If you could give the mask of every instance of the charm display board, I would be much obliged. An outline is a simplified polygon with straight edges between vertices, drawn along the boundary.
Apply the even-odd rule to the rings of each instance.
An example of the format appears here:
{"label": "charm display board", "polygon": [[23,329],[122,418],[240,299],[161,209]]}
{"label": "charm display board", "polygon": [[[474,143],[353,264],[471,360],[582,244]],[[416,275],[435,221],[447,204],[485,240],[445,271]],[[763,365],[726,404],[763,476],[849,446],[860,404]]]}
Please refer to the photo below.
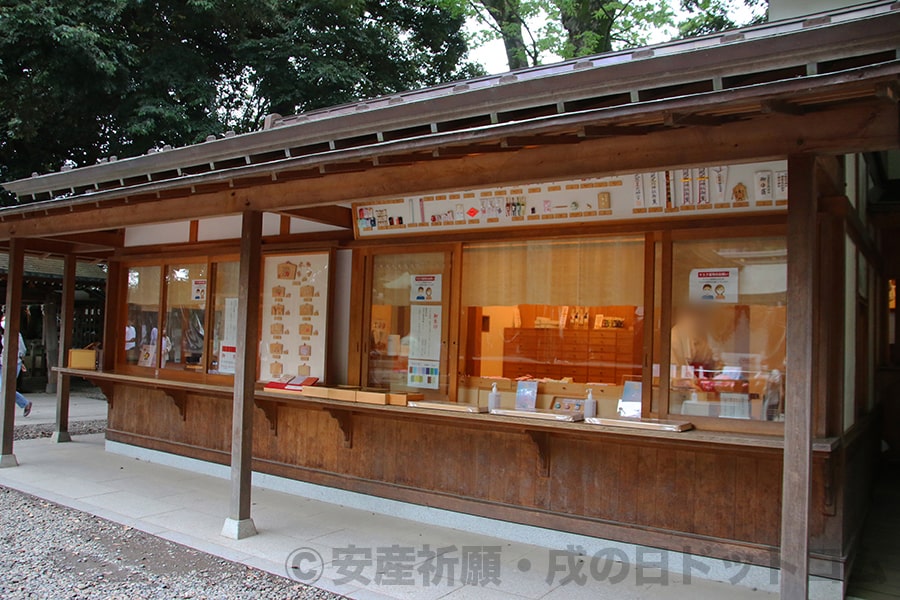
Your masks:
{"label": "charm display board", "polygon": [[647,172],[538,184],[477,189],[353,204],[356,238],[421,234],[429,231],[511,228],[605,221],[622,221],[664,217],[673,218],[711,214],[719,215],[787,209],[787,161],[771,161],[762,163],[731,165],[713,165],[694,168]]}
{"label": "charm display board", "polygon": [[329,272],[330,252],[313,252],[300,254],[268,256],[264,259],[264,266],[260,352],[260,381],[270,381],[287,375],[317,378],[324,382],[326,373]]}

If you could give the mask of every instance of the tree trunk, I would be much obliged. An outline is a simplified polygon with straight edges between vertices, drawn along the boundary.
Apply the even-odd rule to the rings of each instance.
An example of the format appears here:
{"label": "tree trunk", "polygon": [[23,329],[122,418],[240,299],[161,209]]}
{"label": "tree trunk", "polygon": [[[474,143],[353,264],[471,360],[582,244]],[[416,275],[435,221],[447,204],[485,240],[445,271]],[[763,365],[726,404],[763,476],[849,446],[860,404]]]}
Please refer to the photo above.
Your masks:
{"label": "tree trunk", "polygon": [[612,51],[612,41],[610,37],[610,32],[612,21],[603,11],[605,5],[610,4],[609,0],[570,0],[557,2],[560,11],[562,23],[567,33],[569,48],[572,57],[582,56]]}
{"label": "tree trunk", "polygon": [[523,24],[520,13],[518,0],[480,0],[482,4],[494,20],[500,31],[506,52],[510,70],[529,67],[528,55],[523,33]]}

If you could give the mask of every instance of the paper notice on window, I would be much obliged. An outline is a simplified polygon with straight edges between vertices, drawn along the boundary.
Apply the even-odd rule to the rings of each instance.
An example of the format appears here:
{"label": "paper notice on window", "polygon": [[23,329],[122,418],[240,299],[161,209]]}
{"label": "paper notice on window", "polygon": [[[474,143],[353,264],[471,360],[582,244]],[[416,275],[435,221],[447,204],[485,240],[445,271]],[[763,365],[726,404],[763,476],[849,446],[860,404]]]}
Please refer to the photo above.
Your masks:
{"label": "paper notice on window", "polygon": [[192,300],[196,302],[205,302],[207,293],[207,279],[194,279],[192,282]]}
{"label": "paper notice on window", "polygon": [[719,269],[695,269],[690,272],[690,298],[692,302],[708,302],[737,303],[739,298],[738,277],[738,268],[723,268]]}
{"label": "paper notice on window", "polygon": [[426,360],[437,361],[441,359],[442,325],[442,307],[430,305],[411,305],[410,310],[410,322],[409,358],[415,360]]}
{"label": "paper notice on window", "polygon": [[236,346],[230,345],[222,345],[219,353],[218,372],[222,374],[234,374],[236,369]]}
{"label": "paper notice on window", "polygon": [[222,342],[223,345],[236,345],[237,341],[238,309],[238,298],[229,298],[224,299],[224,324]]}
{"label": "paper notice on window", "polygon": [[410,302],[442,302],[442,274],[427,274],[425,275],[410,275]]}
{"label": "paper notice on window", "polygon": [[408,363],[408,379],[407,383],[408,387],[427,389],[439,389],[440,371],[440,363],[437,361],[411,360]]}

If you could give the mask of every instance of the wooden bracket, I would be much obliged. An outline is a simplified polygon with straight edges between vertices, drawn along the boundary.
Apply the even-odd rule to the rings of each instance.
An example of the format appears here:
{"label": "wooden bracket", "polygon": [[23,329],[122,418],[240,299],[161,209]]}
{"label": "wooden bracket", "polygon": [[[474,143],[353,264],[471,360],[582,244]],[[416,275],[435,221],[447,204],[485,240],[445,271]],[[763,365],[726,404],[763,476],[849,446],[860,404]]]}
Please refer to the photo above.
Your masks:
{"label": "wooden bracket", "polygon": [[112,409],[114,401],[114,392],[115,386],[113,382],[98,380],[92,380],[91,382],[99,388],[107,399],[109,409]]}
{"label": "wooden bracket", "polygon": [[262,410],[270,426],[272,432],[277,438],[278,410],[278,403],[273,401],[256,399],[256,403]]}
{"label": "wooden bracket", "polygon": [[168,389],[162,391],[175,405],[178,410],[182,420],[185,421],[186,417],[187,392],[182,390]]}
{"label": "wooden bracket", "polygon": [[550,433],[543,431],[527,430],[526,432],[529,436],[536,447],[538,453],[539,465],[539,471],[542,477],[549,477],[550,473]]}
{"label": "wooden bracket", "polygon": [[343,435],[343,446],[346,448],[352,448],[353,436],[353,429],[352,414],[349,410],[334,408],[326,408],[326,410],[330,416],[336,420]]}
{"label": "wooden bracket", "polygon": [[877,97],[894,104],[900,102],[900,85],[898,85],[896,81],[883,82],[876,87],[876,95]]}

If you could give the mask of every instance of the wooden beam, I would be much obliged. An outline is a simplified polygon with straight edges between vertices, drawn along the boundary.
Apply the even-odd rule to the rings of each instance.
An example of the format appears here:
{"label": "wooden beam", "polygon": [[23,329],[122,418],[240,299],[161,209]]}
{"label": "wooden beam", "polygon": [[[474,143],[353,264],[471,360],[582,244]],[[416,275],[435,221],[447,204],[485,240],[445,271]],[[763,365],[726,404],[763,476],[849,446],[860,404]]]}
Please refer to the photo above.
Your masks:
{"label": "wooden beam", "polygon": [[2,383],[0,383],[0,398],[3,404],[0,414],[0,467],[12,467],[18,465],[13,449],[17,369],[18,365],[18,340],[20,328],[22,289],[24,265],[24,240],[13,238],[9,244],[9,262],[6,287],[6,304],[5,308],[6,324],[3,335],[2,366]]}
{"label": "wooden beam", "polygon": [[585,126],[582,130],[581,135],[586,138],[595,138],[625,136],[642,136],[660,130],[651,126],[633,125],[614,125],[610,126],[598,125],[591,126]]}
{"label": "wooden beam", "polygon": [[190,203],[181,198],[126,205],[109,206],[91,212],[75,212],[65,218],[41,216],[0,221],[0,241],[12,236],[47,235],[109,229],[126,226],[241,213],[244,209],[278,211],[312,205],[446,191],[478,186],[515,185],[606,174],[740,161],[774,159],[793,153],[848,153],[897,147],[898,110],[885,102],[873,101],[797,117],[775,114],[713,128],[688,128],[668,129],[645,136],[639,145],[629,136],[585,141],[581,144],[553,146],[463,157],[449,161],[427,161],[411,169],[407,166],[378,167],[369,171],[273,183],[250,190],[232,190],[191,196]]}
{"label": "wooden beam", "polygon": [[876,96],[892,104],[897,104],[900,100],[900,85],[895,81],[879,84],[876,88]]}
{"label": "wooden beam", "polygon": [[282,213],[294,217],[300,218],[309,221],[340,227],[346,229],[352,229],[353,225],[353,221],[352,212],[350,208],[334,205],[312,207],[295,209]]}
{"label": "wooden beam", "polygon": [[437,150],[437,156],[454,157],[461,157],[473,155],[496,153],[506,153],[516,150],[513,148],[509,148],[499,144],[474,144],[444,147]]}
{"label": "wooden beam", "polygon": [[805,114],[805,109],[800,105],[781,100],[770,99],[772,100],[765,100],[761,102],[761,109],[763,113],[768,114],[774,113],[798,116]]}
{"label": "wooden beam", "polygon": [[816,180],[816,159],[813,155],[792,156],[788,160],[789,183],[788,240],[787,340],[786,345],[787,363],[781,532],[780,586],[782,598],[803,599],[808,598],[810,511],[812,454],[812,425],[813,379],[816,375],[814,328],[818,311],[817,285],[817,218],[818,196]]}
{"label": "wooden beam", "polygon": [[257,534],[251,516],[251,470],[253,433],[254,399],[259,341],[259,315],[261,290],[261,266],[262,212],[249,210],[243,212],[239,275],[238,308],[237,351],[233,403],[231,452],[231,489],[230,514],[223,527],[222,535],[234,539],[241,539]]}
{"label": "wooden beam", "polygon": [[[59,329],[58,366],[65,368],[69,367],[68,358],[68,352],[72,345],[74,322],[74,305],[77,259],[72,255],[67,255],[64,259],[64,267],[62,293],[59,317]],[[70,377],[61,373],[57,373],[57,381],[56,398],[57,402],[56,427],[51,439],[56,442],[70,442],[71,438],[68,429],[69,419]]]}
{"label": "wooden beam", "polygon": [[728,121],[721,117],[707,115],[687,113],[669,112],[664,114],[663,119],[664,125],[668,127],[684,127],[688,126],[701,127],[717,127],[724,124]]}
{"label": "wooden beam", "polygon": [[576,144],[584,140],[575,135],[536,135],[534,136],[512,136],[505,139],[504,144],[510,148],[533,147],[549,145]]}
{"label": "wooden beam", "polygon": [[94,246],[104,248],[120,248],[124,246],[124,229],[103,231],[56,236],[54,239],[59,241],[72,243],[78,246]]}

